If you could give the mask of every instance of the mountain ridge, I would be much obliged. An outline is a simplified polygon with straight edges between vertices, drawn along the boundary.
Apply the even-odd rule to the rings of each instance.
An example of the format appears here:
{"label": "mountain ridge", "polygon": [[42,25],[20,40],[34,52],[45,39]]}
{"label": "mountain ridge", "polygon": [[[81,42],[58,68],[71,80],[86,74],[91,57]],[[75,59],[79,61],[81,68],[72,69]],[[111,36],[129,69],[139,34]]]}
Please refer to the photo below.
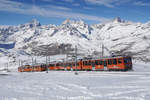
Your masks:
{"label": "mountain ridge", "polygon": [[[47,52],[49,48],[49,50],[53,52],[57,50],[57,53],[62,53],[62,52],[59,47],[63,45],[66,51],[63,51],[63,53],[67,53],[67,50],[73,49],[76,45],[79,48],[78,52],[80,52],[84,54],[93,54],[94,52],[98,52],[100,53],[102,48],[102,44],[103,44],[111,51],[122,54],[128,54],[133,55],[136,59],[140,59],[146,61],[150,61],[150,56],[149,52],[150,44],[150,22],[144,23],[145,24],[126,21],[124,21],[118,17],[117,17],[112,20],[112,21],[105,23],[96,24],[90,25],[86,24],[84,21],[80,20],[78,21],[67,19],[60,25],[59,26],[48,24],[50,25],[41,25],[39,21],[35,20],[35,19],[30,22],[23,24],[22,24],[15,26],[0,26],[0,43],[3,44],[11,43],[15,43],[14,47],[10,50],[7,49],[0,46],[0,52],[1,56],[4,56],[3,52],[6,51],[10,53],[15,50],[18,56],[20,51],[30,55],[35,53],[32,53],[36,51],[36,53],[40,52]],[[106,55],[108,55],[108,52],[106,52]],[[52,47],[56,49],[53,50]],[[39,49],[41,50],[36,50]]]}

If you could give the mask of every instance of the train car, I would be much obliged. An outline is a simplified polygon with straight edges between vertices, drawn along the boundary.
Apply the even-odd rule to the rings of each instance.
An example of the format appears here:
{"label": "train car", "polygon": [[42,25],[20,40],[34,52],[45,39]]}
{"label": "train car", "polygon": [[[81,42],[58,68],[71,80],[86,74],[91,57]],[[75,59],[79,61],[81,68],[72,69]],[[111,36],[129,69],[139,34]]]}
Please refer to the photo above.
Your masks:
{"label": "train car", "polygon": [[103,59],[103,64],[104,68],[107,68],[104,70],[113,71],[123,71],[132,70],[132,61],[130,56],[126,56],[124,57],[115,57],[111,58]]}
{"label": "train car", "polygon": [[102,59],[98,59],[100,60],[94,60],[95,64],[92,65],[94,65],[93,68],[94,69],[97,71],[102,71],[106,69],[104,66],[104,63]]}
{"label": "train car", "polygon": [[52,63],[53,64],[49,64],[48,67],[49,70],[56,70],[56,64]]}
{"label": "train car", "polygon": [[18,68],[18,72],[23,72],[22,66],[21,66],[19,67]]}
{"label": "train car", "polygon": [[103,64],[104,64],[103,60],[101,59],[97,59],[95,60],[83,60],[82,63],[82,70],[91,71],[101,71],[106,69]]}
{"label": "train car", "polygon": [[24,65],[19,67],[18,66],[18,71],[21,72],[28,72],[32,70],[30,65]]}
{"label": "train car", "polygon": [[119,57],[109,57],[100,59],[90,60],[83,60],[81,66],[82,64],[82,70],[85,70],[90,71],[92,70],[95,71],[93,70],[98,71],[123,71],[132,70],[132,60],[130,56],[121,57],[121,56]]}
{"label": "train car", "polygon": [[18,66],[18,71],[21,72],[35,72],[42,71],[46,71],[46,65],[42,64],[43,65],[33,65],[35,66],[26,65],[19,67]]}
{"label": "train car", "polygon": [[73,69],[72,66],[72,62],[66,62],[68,63],[64,63],[65,67],[65,70],[70,71],[74,70]]}
{"label": "train car", "polygon": [[82,66],[81,61],[76,61],[78,62],[72,62],[72,67],[73,71],[77,71],[75,70],[79,71],[82,70]]}
{"label": "train car", "polygon": [[84,70],[91,71],[92,69],[92,61],[90,60],[83,60],[82,62],[81,60],[82,70]]}
{"label": "train car", "polygon": [[61,62],[57,63],[56,62],[55,70],[64,70],[65,68],[64,67],[64,63],[59,63]]}
{"label": "train car", "polygon": [[101,59],[103,67],[104,67],[104,70],[113,71],[123,71],[132,70],[132,61],[130,56],[121,57],[120,55],[120,57],[116,57],[110,58]]}
{"label": "train car", "polygon": [[40,65],[36,65],[32,67],[32,71],[46,71],[47,69],[47,65],[46,64],[42,64]]}

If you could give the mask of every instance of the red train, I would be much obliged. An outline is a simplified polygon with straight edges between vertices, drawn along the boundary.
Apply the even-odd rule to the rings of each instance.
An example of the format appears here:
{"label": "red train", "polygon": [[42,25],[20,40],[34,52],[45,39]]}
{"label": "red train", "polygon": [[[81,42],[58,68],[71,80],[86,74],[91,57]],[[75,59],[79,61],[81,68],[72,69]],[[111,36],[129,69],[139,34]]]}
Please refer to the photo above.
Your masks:
{"label": "red train", "polygon": [[67,62],[65,63],[61,62],[57,63],[53,63],[46,65],[41,65],[33,66],[27,65],[19,67],[18,70],[20,72],[25,72],[40,71],[53,70],[60,71],[58,70],[67,71],[76,71],[74,70],[81,71],[125,71],[132,70],[132,60],[131,56],[117,56],[119,57],[115,57],[98,59],[82,60],[84,59],[79,60],[76,62]]}

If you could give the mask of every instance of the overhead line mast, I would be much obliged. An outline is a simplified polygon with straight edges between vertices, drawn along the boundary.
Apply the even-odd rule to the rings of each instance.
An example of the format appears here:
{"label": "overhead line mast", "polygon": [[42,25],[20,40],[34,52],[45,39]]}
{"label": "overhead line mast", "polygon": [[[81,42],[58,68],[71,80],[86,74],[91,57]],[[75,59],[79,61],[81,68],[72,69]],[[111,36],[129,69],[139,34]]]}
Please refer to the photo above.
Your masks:
{"label": "overhead line mast", "polygon": [[77,70],[77,46],[75,46],[75,75],[78,75]]}

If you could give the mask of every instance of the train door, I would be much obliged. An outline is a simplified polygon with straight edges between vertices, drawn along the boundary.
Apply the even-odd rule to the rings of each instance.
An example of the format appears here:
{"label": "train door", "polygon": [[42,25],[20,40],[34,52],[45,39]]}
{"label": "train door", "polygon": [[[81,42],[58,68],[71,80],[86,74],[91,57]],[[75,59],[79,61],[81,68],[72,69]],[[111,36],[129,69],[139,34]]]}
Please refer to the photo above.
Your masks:
{"label": "train door", "polygon": [[95,61],[92,61],[92,69],[94,72],[95,68]]}
{"label": "train door", "polygon": [[102,61],[105,63],[103,63],[104,65],[104,70],[107,70],[107,60]]}
{"label": "train door", "polygon": [[118,67],[120,70],[124,70],[125,68],[124,64],[123,63],[123,59],[121,58],[116,59],[118,60],[118,64],[117,62]]}
{"label": "train door", "polygon": [[73,63],[70,63],[70,70],[73,71]]}
{"label": "train door", "polygon": [[67,64],[68,65],[67,63],[63,63],[64,70],[67,71],[67,66],[68,68]]}

